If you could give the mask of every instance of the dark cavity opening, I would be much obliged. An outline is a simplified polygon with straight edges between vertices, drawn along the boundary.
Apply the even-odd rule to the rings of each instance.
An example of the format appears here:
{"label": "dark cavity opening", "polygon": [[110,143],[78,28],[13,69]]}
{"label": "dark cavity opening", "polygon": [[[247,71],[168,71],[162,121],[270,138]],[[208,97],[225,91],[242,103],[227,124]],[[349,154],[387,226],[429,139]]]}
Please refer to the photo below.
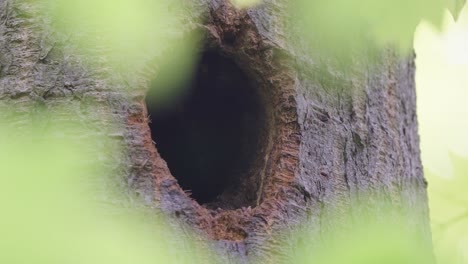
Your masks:
{"label": "dark cavity opening", "polygon": [[261,144],[265,138],[265,112],[260,94],[244,72],[240,69],[232,59],[225,57],[214,51],[205,51],[201,56],[192,77],[181,87],[169,87],[169,89],[183,90],[185,94],[169,104],[156,103],[152,100],[151,91],[155,91],[159,87],[151,87],[147,102],[148,109],[151,121],[150,126],[153,139],[156,143],[156,148],[162,157],[167,163],[172,174],[177,180],[182,189],[189,191],[196,201],[209,207],[234,208],[251,205],[255,202],[257,189],[259,184],[257,177],[261,168],[262,155],[264,151]]}

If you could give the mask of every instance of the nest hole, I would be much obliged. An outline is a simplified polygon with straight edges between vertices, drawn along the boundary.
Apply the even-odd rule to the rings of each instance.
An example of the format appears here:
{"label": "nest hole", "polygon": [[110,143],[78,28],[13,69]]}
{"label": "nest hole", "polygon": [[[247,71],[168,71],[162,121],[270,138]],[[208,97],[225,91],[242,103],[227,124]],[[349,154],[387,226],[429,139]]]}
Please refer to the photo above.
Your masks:
{"label": "nest hole", "polygon": [[[266,103],[258,86],[249,77],[231,58],[226,57],[215,51],[205,51],[201,54],[191,77],[179,87],[171,87],[163,88],[185,91],[178,99],[168,104],[159,104],[149,99],[153,96],[147,96],[147,106],[151,121],[150,126],[152,138],[161,157],[166,161],[171,173],[177,180],[182,189],[191,193],[191,197],[199,203],[208,207],[231,209],[253,205],[257,198],[257,191],[260,185],[260,176],[263,165],[267,134]],[[150,87],[150,93],[159,87]]]}

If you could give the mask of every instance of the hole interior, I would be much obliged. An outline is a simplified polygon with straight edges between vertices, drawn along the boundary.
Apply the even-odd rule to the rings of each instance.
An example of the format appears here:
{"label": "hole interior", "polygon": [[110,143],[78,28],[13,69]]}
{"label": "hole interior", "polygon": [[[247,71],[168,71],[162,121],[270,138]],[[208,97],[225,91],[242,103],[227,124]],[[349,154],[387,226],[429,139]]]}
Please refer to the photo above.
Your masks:
{"label": "hole interior", "polygon": [[199,203],[208,207],[231,209],[254,205],[260,182],[264,149],[266,138],[266,112],[260,90],[234,61],[213,50],[207,50],[202,53],[191,78],[180,87],[168,87],[186,92],[176,100],[165,104],[155,103],[151,94],[158,84],[154,82],[150,88],[147,98],[147,106],[151,121],[150,126],[152,137],[161,156],[167,163],[172,175],[176,178],[182,189],[191,192],[191,197]]}

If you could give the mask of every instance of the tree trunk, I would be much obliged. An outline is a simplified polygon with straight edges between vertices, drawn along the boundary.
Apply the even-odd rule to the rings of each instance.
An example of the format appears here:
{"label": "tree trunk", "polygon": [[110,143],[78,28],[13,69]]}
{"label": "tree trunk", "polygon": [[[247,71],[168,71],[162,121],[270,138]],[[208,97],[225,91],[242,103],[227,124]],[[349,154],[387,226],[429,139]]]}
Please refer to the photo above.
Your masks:
{"label": "tree trunk", "polygon": [[[231,107],[252,107],[244,111],[223,110],[222,114],[232,116],[211,120],[220,124],[227,118],[236,120],[238,129],[227,140],[234,140],[237,135],[247,137],[246,144],[242,138],[235,144],[224,144],[224,139],[211,136],[193,147],[205,152],[214,151],[216,155],[205,154],[207,158],[223,155],[223,148],[233,148],[234,155],[221,157],[216,172],[227,181],[198,174],[202,186],[175,175],[180,182],[185,181],[192,188],[193,198],[180,187],[172,172],[178,170],[176,160],[173,165],[165,157],[184,152],[178,147],[172,154],[171,146],[152,137],[151,127],[167,120],[156,115],[150,125],[145,97],[153,76],[145,72],[131,76],[100,65],[102,58],[99,48],[86,53],[75,52],[73,37],[62,35],[41,25],[54,23],[42,14],[40,4],[35,2],[0,0],[0,104],[14,107],[14,111],[20,114],[9,126],[20,126],[32,117],[31,107],[40,106],[53,111],[55,105],[66,104],[72,113],[62,118],[93,122],[89,133],[106,135],[111,143],[125,147],[124,155],[104,151],[101,155],[112,172],[123,176],[117,181],[138,193],[145,203],[199,230],[233,261],[248,262],[257,257],[269,258],[274,253],[282,254],[285,245],[277,242],[281,231],[298,225],[304,219],[313,224],[315,230],[337,229],[324,221],[331,211],[347,211],[358,216],[360,212],[353,202],[360,201],[370,205],[380,199],[390,202],[392,210],[403,215],[404,221],[430,243],[426,189],[420,158],[416,114],[413,58],[401,58],[389,49],[382,49],[380,56],[384,59],[374,64],[354,66],[345,73],[318,66],[327,59],[312,55],[301,47],[301,36],[287,33],[285,6],[278,0],[269,0],[257,8],[245,11],[235,9],[224,0],[194,1],[195,8],[183,18],[188,21],[204,18],[204,23],[189,23],[180,37],[181,41],[195,30],[204,36],[201,62],[209,71],[199,82],[210,87],[209,78],[226,75],[227,81],[247,89],[231,87],[246,97]],[[219,141],[222,148],[204,150],[206,140]],[[215,102],[212,107],[225,107],[211,92],[202,95]],[[375,199],[363,201],[362,193],[372,194]],[[208,124],[203,127],[209,134],[217,125]],[[186,115],[177,125],[190,121]],[[242,117],[235,117],[236,113],[247,113]],[[253,112],[255,117],[249,120],[247,116]],[[210,197],[203,195],[207,192],[214,192]]]}

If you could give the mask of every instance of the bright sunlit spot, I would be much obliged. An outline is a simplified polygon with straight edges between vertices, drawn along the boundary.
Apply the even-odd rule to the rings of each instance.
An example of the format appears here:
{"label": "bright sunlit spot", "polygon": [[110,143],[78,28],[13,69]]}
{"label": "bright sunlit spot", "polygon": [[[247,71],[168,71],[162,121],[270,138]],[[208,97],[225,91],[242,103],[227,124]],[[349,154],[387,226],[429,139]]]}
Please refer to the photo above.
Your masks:
{"label": "bright sunlit spot", "polygon": [[447,33],[443,40],[444,40],[445,44],[444,51],[446,53],[447,57],[449,63],[457,65],[461,65],[468,64],[468,28],[464,27],[463,24],[458,23],[452,25],[452,27],[448,29]]}

